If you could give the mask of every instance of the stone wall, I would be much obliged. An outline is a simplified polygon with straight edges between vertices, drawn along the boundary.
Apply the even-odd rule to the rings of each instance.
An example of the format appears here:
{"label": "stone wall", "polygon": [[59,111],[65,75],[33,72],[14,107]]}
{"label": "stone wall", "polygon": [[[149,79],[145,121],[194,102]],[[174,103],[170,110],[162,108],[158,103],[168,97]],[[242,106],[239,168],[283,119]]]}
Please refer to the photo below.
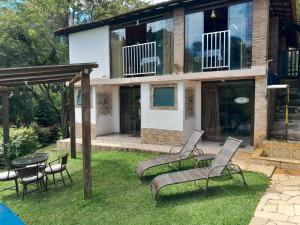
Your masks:
{"label": "stone wall", "polygon": [[[82,127],[81,123],[76,123],[75,127],[76,137],[77,138],[82,138]],[[96,126],[95,124],[91,124],[91,139],[96,139]]]}
{"label": "stone wall", "polygon": [[174,73],[183,73],[184,63],[184,10],[185,9],[182,8],[174,10]]}
{"label": "stone wall", "polygon": [[266,83],[265,77],[256,77],[255,80],[255,96],[254,117],[254,146],[258,146],[267,136],[267,125],[268,119],[267,112],[268,104],[267,99],[265,95],[266,91]]}
{"label": "stone wall", "polygon": [[265,156],[269,157],[278,158],[289,159],[296,160],[300,160],[300,144],[298,143],[287,142],[273,141],[268,141],[264,140],[260,147],[263,149],[264,154],[266,154]]}
{"label": "stone wall", "polygon": [[142,143],[149,144],[162,144],[173,145],[182,144],[183,142],[183,132],[181,131],[172,130],[158,129],[142,128],[141,131],[141,139]]}
{"label": "stone wall", "polygon": [[268,46],[269,22],[269,0],[253,0],[253,32],[252,43],[253,47],[252,54],[252,66],[259,66],[266,65],[267,55]]}

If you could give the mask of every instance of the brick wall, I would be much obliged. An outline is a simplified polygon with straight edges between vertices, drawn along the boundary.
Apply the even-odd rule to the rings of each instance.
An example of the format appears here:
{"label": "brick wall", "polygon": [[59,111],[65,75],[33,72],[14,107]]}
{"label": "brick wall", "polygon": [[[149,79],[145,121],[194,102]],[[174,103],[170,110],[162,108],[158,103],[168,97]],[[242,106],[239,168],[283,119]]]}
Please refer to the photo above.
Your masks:
{"label": "brick wall", "polygon": [[[77,138],[82,138],[82,127],[81,123],[76,123],[75,127],[76,137]],[[91,137],[92,139],[96,139],[96,126],[95,124],[91,124]]]}
{"label": "brick wall", "polygon": [[158,129],[142,128],[141,131],[141,139],[142,143],[151,144],[162,144],[173,145],[182,144],[183,142],[183,133],[182,131],[168,130],[162,129]]}
{"label": "brick wall", "polygon": [[267,109],[268,105],[266,96],[265,95],[266,88],[265,77],[256,77],[255,80],[255,96],[254,117],[254,145],[256,146],[260,144],[267,136],[267,126],[268,120]]}
{"label": "brick wall", "polygon": [[269,27],[269,0],[253,0],[253,33],[252,42],[253,46],[252,59],[252,66],[259,66],[266,65],[267,56]]}
{"label": "brick wall", "polygon": [[174,73],[183,73],[184,63],[184,10],[185,9],[182,8],[174,10],[174,68]]}

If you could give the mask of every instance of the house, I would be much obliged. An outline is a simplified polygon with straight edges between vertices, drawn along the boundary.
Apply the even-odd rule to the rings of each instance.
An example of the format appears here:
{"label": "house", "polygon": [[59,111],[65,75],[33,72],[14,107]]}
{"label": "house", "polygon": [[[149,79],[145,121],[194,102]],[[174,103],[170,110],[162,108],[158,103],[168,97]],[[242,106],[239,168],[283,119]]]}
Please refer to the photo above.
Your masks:
{"label": "house", "polygon": [[[173,0],[106,19],[59,29],[55,34],[68,36],[70,63],[87,62],[97,62],[100,66],[91,73],[91,105],[92,134],[93,138],[103,135],[117,133],[140,136],[142,143],[171,144],[179,144],[184,142],[195,128],[206,130],[205,140],[221,141],[229,135],[241,138],[248,144],[257,145],[270,136],[273,131],[284,131],[285,127],[277,128],[273,126],[275,119],[278,126],[284,126],[284,111],[277,111],[276,102],[277,94],[266,88],[271,76],[279,78],[284,82],[288,78],[296,84],[299,80],[298,34],[300,18],[298,1],[294,0],[183,0]],[[81,120],[81,89],[76,88],[76,133],[80,138]]]}

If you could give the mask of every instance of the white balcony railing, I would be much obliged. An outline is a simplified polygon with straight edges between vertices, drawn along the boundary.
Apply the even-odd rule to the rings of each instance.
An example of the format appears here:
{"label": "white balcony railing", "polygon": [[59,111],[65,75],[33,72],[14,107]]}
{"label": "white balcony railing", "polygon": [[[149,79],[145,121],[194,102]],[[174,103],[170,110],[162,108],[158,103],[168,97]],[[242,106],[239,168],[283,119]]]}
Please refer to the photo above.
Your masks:
{"label": "white balcony railing", "polygon": [[208,33],[206,33],[202,35],[202,66],[203,70],[212,69],[222,69],[230,68],[230,30],[225,30],[227,31],[223,31]]}
{"label": "white balcony railing", "polygon": [[128,46],[123,47],[123,73],[124,77],[133,76],[143,75],[148,74],[156,75],[156,70],[157,64],[159,64],[160,63],[159,58],[156,54],[156,42],[149,42],[147,43],[139,44]]}

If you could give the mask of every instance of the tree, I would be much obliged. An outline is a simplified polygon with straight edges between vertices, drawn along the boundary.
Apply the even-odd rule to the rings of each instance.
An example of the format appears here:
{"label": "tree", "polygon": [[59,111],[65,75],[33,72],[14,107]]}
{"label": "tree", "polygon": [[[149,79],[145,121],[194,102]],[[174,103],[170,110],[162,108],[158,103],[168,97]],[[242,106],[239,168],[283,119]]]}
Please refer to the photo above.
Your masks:
{"label": "tree", "polygon": [[[68,63],[68,50],[67,39],[63,37],[55,38],[53,34],[59,28],[68,26],[69,20],[69,14],[71,13],[76,23],[82,23],[92,20],[105,18],[147,5],[143,0],[42,0],[0,0],[0,67],[31,66],[58,64],[63,64]],[[10,118],[13,123],[20,124],[27,124],[35,120],[32,106],[35,105],[36,108],[43,108],[44,103],[48,105],[55,117],[60,117],[60,126],[64,137],[68,137],[68,120],[69,108],[67,89],[66,84],[47,84],[43,85],[18,87],[12,89],[13,94],[10,99]]]}

